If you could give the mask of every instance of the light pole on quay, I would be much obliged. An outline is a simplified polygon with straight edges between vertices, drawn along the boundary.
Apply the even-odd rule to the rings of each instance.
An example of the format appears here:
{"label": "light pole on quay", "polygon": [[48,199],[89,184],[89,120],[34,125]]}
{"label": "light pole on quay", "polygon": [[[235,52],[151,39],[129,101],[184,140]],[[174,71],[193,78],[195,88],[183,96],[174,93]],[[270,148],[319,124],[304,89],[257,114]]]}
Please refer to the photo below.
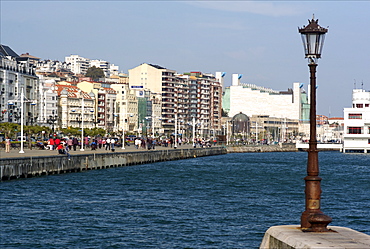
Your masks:
{"label": "light pole on quay", "polygon": [[[19,100],[21,107],[20,105],[20,109],[21,115],[20,116],[21,136],[21,145],[19,153],[25,153],[24,150],[24,103],[27,102],[31,102],[31,105],[36,105],[35,101],[26,99],[24,95],[24,91],[22,87],[21,89],[20,100]],[[8,105],[14,105],[14,100],[10,100],[9,102],[8,100]],[[17,100],[16,102],[18,102]]]}
{"label": "light pole on quay", "polygon": [[332,220],[332,218],[326,215],[320,210],[321,191],[321,179],[319,176],[319,165],[317,145],[316,134],[316,73],[317,61],[321,56],[325,35],[329,30],[318,25],[318,19],[314,21],[314,16],[307,26],[303,26],[303,28],[299,28],[299,32],[301,35],[305,52],[305,58],[308,58],[308,64],[310,72],[310,135],[307,165],[307,176],[304,178],[305,182],[305,210],[301,216],[301,228],[303,231],[314,232],[328,232],[327,226]]}

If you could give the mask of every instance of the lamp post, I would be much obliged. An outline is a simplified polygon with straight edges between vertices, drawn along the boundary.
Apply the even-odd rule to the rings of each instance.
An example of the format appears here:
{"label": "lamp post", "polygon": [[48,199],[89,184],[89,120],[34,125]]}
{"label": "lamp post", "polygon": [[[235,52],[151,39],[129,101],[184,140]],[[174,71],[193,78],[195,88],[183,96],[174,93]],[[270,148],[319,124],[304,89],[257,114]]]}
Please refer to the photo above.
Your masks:
{"label": "lamp post", "polygon": [[305,178],[305,210],[301,216],[301,229],[305,231],[316,232],[328,232],[327,226],[332,220],[330,216],[325,215],[320,209],[321,192],[321,178],[319,176],[319,166],[316,133],[316,75],[317,60],[321,57],[321,53],[324,41],[325,34],[329,30],[318,25],[318,19],[315,21],[313,16],[312,20],[309,20],[309,24],[299,29],[299,33],[301,34],[305,52],[305,58],[308,58],[310,74],[310,135],[307,165],[307,175]]}
{"label": "lamp post", "polygon": [[178,148],[177,147],[177,113],[175,113],[175,134],[174,141],[175,139],[174,144],[174,149]]}
{"label": "lamp post", "polygon": [[[31,102],[31,105],[36,105],[36,103],[32,100],[25,99],[27,100],[25,100],[23,88],[21,88],[20,103],[21,107],[20,105],[21,116],[20,114],[21,123],[20,121],[21,129],[21,147],[19,153],[25,153],[24,150],[24,115],[24,103],[27,102]],[[13,101],[10,101],[9,100],[8,105],[12,105],[14,104]]]}
{"label": "lamp post", "polygon": [[125,149],[125,128],[126,122],[127,118],[126,120],[126,116],[124,113],[123,118],[122,133],[122,145],[121,149]]}
{"label": "lamp post", "polygon": [[82,92],[80,92],[82,100],[81,115],[81,144],[80,151],[84,151],[84,97]]}
{"label": "lamp post", "polygon": [[54,136],[55,128],[55,122],[57,119],[57,115],[50,115],[48,120],[46,121],[51,125],[53,134]]}

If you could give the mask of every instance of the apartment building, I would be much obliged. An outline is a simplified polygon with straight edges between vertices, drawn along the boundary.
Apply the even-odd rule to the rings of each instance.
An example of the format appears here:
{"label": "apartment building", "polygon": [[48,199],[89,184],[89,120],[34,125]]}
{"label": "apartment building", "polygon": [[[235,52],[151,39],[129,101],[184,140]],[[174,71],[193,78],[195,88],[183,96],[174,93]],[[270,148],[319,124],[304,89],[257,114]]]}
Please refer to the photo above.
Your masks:
{"label": "apartment building", "polygon": [[352,108],[344,108],[344,118],[343,153],[370,153],[370,92],[362,89],[353,89],[352,96]]}
{"label": "apartment building", "polygon": [[41,126],[49,126],[51,129],[56,121],[54,120],[58,113],[58,95],[56,89],[56,83],[55,79],[46,79],[41,75],[39,78],[39,96],[40,96],[38,104],[36,108],[38,114],[37,124]]}
{"label": "apartment building", "polygon": [[197,125],[198,135],[207,137],[210,136],[212,137],[221,133],[222,127],[221,123],[222,105],[222,82],[212,74],[204,74],[200,72],[185,73],[190,76],[188,79],[186,92],[188,93],[186,97],[188,105],[184,105],[187,112],[187,123],[191,123],[194,116]]}
{"label": "apartment building", "polygon": [[95,104],[94,109],[96,114],[95,119],[96,127],[105,129],[109,132],[118,131],[117,124],[118,126],[116,115],[117,111],[116,98],[117,95],[115,90],[111,88],[110,84],[100,82],[84,81],[76,84],[77,87],[81,89],[82,91],[90,93],[91,91],[94,95],[95,99]]}
{"label": "apartment building", "polygon": [[71,55],[67,57],[65,57],[65,62],[68,66],[68,70],[69,68],[73,73],[78,74],[82,74],[82,75],[86,74],[88,68],[94,66],[102,69],[104,73],[106,78],[109,78],[114,75],[117,76],[119,73],[119,66],[110,63],[110,62],[102,60],[95,59],[93,60],[79,56],[80,55]]}
{"label": "apartment building", "polygon": [[102,60],[90,60],[90,67],[96,66],[94,67],[99,68],[101,68],[102,69],[104,73],[106,78],[109,78],[110,76],[110,63],[106,61]]}
{"label": "apartment building", "polygon": [[87,70],[90,66],[90,59],[85,58],[78,55],[71,55],[67,57],[65,57],[65,62],[68,64],[70,64],[70,69],[73,73],[78,74],[86,74]]}
{"label": "apartment building", "polygon": [[[28,57],[21,57],[8,46],[4,45],[0,45],[0,110],[1,108],[0,117],[1,122],[21,123],[21,113],[23,109],[24,123],[26,125],[31,125],[36,124],[38,118],[36,108],[39,97],[38,85],[38,78],[35,73],[35,68]],[[24,96],[23,100],[24,104],[22,109],[21,104],[21,97],[22,91]]]}
{"label": "apartment building", "polygon": [[144,90],[149,90],[154,93],[157,93],[161,95],[161,99],[159,100],[161,105],[161,129],[163,129],[163,133],[168,133],[174,132],[175,125],[174,124],[175,118],[175,114],[177,114],[177,101],[175,101],[177,97],[176,93],[178,84],[178,79],[176,76],[176,71],[172,70],[156,65],[144,63],[133,69],[128,70],[129,78],[129,84],[131,89],[135,89],[139,93],[144,93]]}
{"label": "apartment building", "polygon": [[59,128],[79,127],[90,128],[95,128],[95,96],[93,92],[88,93],[83,91],[76,86],[70,85],[56,84],[55,89],[58,96],[58,110],[56,118],[57,126]]}
{"label": "apartment building", "polygon": [[173,134],[175,129],[175,120],[179,123],[176,125],[185,131],[192,128],[192,120],[196,118],[197,128],[197,134],[201,136],[210,136],[221,130],[221,101],[222,87],[218,79],[210,74],[204,74],[200,72],[194,72],[181,74],[177,74],[176,71],[172,70],[156,65],[144,63],[137,67],[129,70],[129,84],[132,89],[137,89],[141,91],[149,90],[152,93],[157,94],[161,97],[156,99],[156,103],[161,104],[161,126],[160,130],[165,134]]}
{"label": "apartment building", "polygon": [[116,100],[117,106],[116,114],[118,130],[123,130],[125,133],[130,132],[132,133],[137,131],[138,117],[137,112],[138,114],[138,101],[136,96],[136,92],[134,90],[130,89],[128,83],[117,83],[115,84],[111,84],[111,88],[115,90],[117,94]]}

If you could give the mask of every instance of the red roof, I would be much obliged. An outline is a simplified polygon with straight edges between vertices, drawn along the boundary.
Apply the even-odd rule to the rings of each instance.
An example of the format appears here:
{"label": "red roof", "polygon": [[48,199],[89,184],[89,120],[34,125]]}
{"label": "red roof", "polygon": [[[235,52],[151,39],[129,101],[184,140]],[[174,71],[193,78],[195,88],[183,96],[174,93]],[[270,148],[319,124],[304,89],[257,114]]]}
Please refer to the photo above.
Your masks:
{"label": "red roof", "polygon": [[57,88],[56,91],[58,95],[59,96],[60,96],[62,91],[65,90],[68,92],[68,97],[73,98],[80,98],[79,92],[81,92],[83,95],[84,99],[92,99],[92,97],[87,93],[83,91],[79,88],[77,86],[69,85],[56,85],[55,87]]}

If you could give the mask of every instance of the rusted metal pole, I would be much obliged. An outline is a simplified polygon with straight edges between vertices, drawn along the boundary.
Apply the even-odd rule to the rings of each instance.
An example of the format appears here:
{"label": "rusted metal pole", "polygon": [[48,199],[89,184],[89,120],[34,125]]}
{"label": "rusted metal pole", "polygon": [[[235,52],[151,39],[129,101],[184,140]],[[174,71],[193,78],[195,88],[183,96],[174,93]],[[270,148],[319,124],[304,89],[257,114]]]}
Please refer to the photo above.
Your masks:
{"label": "rusted metal pole", "polygon": [[322,193],[321,186],[321,178],[319,176],[319,165],[317,144],[316,135],[316,70],[317,64],[313,61],[309,64],[310,72],[310,137],[308,153],[307,170],[307,176],[304,178],[305,182],[305,210],[301,216],[301,227],[304,231],[317,232],[324,232],[328,231],[327,226],[332,220],[330,216],[325,215],[320,209],[321,193]]}

